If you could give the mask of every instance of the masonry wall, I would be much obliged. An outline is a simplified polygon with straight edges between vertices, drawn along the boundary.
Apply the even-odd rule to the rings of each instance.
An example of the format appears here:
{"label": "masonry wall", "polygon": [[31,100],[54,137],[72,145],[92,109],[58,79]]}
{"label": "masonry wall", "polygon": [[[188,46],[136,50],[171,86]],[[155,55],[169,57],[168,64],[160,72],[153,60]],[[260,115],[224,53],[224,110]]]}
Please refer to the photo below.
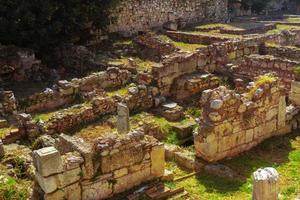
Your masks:
{"label": "masonry wall", "polygon": [[300,64],[300,62],[288,60],[289,59],[283,59],[281,58],[268,55],[249,55],[251,56],[246,56],[242,63],[232,72],[236,75],[241,76],[242,76],[253,79],[254,77],[267,73],[273,72],[277,74],[281,81],[285,86],[288,92],[291,87],[291,83],[294,78],[293,69]]}
{"label": "masonry wall", "polygon": [[96,89],[100,90],[107,89],[116,88],[125,85],[129,80],[130,72],[126,70],[121,70],[118,68],[111,67],[104,71],[92,74],[88,76],[81,79],[73,79],[70,81],[59,81],[57,86],[56,84],[51,88],[49,88],[42,92],[34,94],[25,99],[20,102],[21,108],[30,113],[35,112],[40,112],[58,108],[66,104],[73,102],[78,97],[80,93],[90,92]]}
{"label": "masonry wall", "polygon": [[239,94],[222,86],[213,90],[208,90],[204,92],[201,99],[201,103],[203,108],[203,112],[198,132],[194,139],[197,156],[211,162],[234,156],[250,149],[269,137],[290,132],[290,127],[286,125],[286,103],[284,91],[280,90],[278,80],[262,82],[262,78],[256,85],[252,86],[249,92],[243,94]]}
{"label": "masonry wall", "polygon": [[272,55],[278,57],[285,58],[293,60],[300,61],[300,48],[295,47],[283,46],[264,46],[262,49],[263,53],[268,55]]}
{"label": "masonry wall", "polygon": [[140,130],[130,132],[126,135],[108,135],[97,139],[92,143],[87,143],[79,138],[61,134],[57,140],[57,149],[50,147],[34,151],[33,156],[36,169],[36,179],[43,191],[45,200],[51,200],[66,199],[79,200],[106,199],[140,184],[147,181],[159,178],[164,175],[164,146],[154,138],[146,135]]}
{"label": "masonry wall", "polygon": [[154,27],[158,27],[169,21],[173,21],[181,19],[183,22],[191,23],[209,21],[225,21],[227,18],[227,0],[125,0],[113,11],[112,18],[117,19],[116,23],[109,28],[113,32],[119,31],[132,32],[143,31],[150,28]]}

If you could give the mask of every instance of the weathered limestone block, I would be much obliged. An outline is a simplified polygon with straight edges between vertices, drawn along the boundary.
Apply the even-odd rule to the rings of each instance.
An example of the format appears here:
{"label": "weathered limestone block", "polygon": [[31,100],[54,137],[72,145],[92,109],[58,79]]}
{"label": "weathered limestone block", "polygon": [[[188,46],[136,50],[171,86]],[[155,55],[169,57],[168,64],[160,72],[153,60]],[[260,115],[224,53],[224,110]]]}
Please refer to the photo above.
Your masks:
{"label": "weathered limestone block", "polygon": [[117,125],[117,129],[119,134],[126,134],[130,131],[129,120],[129,109],[125,104],[119,103],[118,106],[118,110]]}
{"label": "weathered limestone block", "polygon": [[155,177],[160,177],[164,175],[165,165],[165,151],[164,146],[162,143],[161,145],[155,146],[152,148],[151,153],[151,175],[153,175]]}
{"label": "weathered limestone block", "polygon": [[109,182],[107,178],[102,180],[102,178],[100,178],[95,181],[86,181],[82,182],[82,200],[92,200],[99,199],[99,200],[108,198],[109,197],[113,194],[113,188],[111,184]]}
{"label": "weathered limestone block", "polygon": [[46,177],[46,178],[42,176],[37,172],[36,171],[35,177],[37,181],[39,184],[39,185],[46,194],[51,193],[58,189],[58,183],[57,178],[56,176],[52,176]]}
{"label": "weathered limestone block", "polygon": [[139,163],[143,160],[143,150],[141,146],[137,145],[136,146],[131,148],[120,151],[116,149],[116,151],[111,155],[103,156],[99,162],[101,162],[101,169],[102,173],[108,173],[121,168],[132,165],[132,164]]}
{"label": "weathered limestone block", "polygon": [[253,184],[253,200],[276,200],[278,199],[279,187],[279,175],[277,171],[273,168],[265,168],[263,169],[259,169],[255,172],[253,174],[253,179],[254,177]]}
{"label": "weathered limestone block", "polygon": [[53,147],[47,147],[45,148],[44,148],[34,151],[33,154],[34,163],[38,173],[42,176],[45,177],[55,174],[60,173],[63,171],[62,159],[60,154],[58,150]]}
{"label": "weathered limestone block", "polygon": [[51,193],[55,191],[57,189],[61,189],[76,182],[80,180],[81,176],[81,170],[80,168],[76,168],[62,173],[60,174],[53,175],[48,177],[44,177],[42,176],[38,173],[36,173],[36,178],[39,184],[45,193]]}
{"label": "weathered limestone block", "polygon": [[151,172],[150,167],[149,167],[127,175],[120,178],[116,179],[116,183],[113,186],[113,192],[116,194],[122,192],[123,192],[148,180],[151,178]]}
{"label": "weathered limestone block", "polygon": [[69,200],[81,200],[81,188],[79,183],[75,183],[75,184],[70,185],[60,190],[58,190],[52,193],[46,194],[44,196],[44,200],[60,200],[64,199]]}

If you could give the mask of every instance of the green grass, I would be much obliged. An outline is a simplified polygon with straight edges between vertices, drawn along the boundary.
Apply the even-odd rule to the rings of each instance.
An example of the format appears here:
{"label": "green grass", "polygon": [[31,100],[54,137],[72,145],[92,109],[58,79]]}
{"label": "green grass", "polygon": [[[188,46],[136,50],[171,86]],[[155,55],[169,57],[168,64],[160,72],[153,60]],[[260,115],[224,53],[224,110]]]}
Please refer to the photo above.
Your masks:
{"label": "green grass", "polygon": [[192,106],[194,107],[189,107],[185,112],[185,114],[190,116],[194,118],[195,120],[195,118],[199,118],[202,114],[202,109],[198,108],[200,107]]}
{"label": "green grass", "polygon": [[45,122],[49,120],[54,114],[56,112],[49,112],[47,113],[37,114],[33,116],[33,120],[36,122],[40,121],[41,120]]}
{"label": "green grass", "polygon": [[[252,175],[258,168],[267,167],[272,167],[276,168],[280,175],[280,200],[287,200],[294,199],[297,195],[300,196],[300,175],[299,171],[300,167],[300,135],[295,133],[285,136],[272,138],[264,142],[257,147],[231,160],[219,162],[229,167],[239,174],[244,179],[240,181],[236,181],[209,175],[203,172],[199,176],[186,179],[175,183],[171,182],[165,184],[174,188],[183,187],[188,191],[192,200],[244,200],[251,199],[252,187]],[[180,177],[185,175],[188,173],[178,168],[175,164],[167,164],[166,168],[173,171],[176,177]]]}
{"label": "green grass", "polygon": [[22,183],[16,182],[18,181],[13,178],[8,176],[9,177],[4,177],[4,175],[1,181],[0,179],[0,199],[7,200],[26,200],[28,196],[27,186]]}
{"label": "green grass", "polygon": [[106,93],[107,95],[107,96],[111,97],[117,95],[124,96],[128,94],[128,87],[125,87],[121,88],[117,90],[111,91]]}
{"label": "green grass", "polygon": [[181,42],[178,42],[173,40],[169,37],[165,35],[160,35],[159,38],[164,42],[173,44],[175,47],[180,49],[184,51],[192,51],[192,52],[199,48],[207,47],[205,46],[207,45],[199,44],[193,44]]}
{"label": "green grass", "polygon": [[276,29],[271,30],[266,33],[278,33],[284,30],[288,30],[288,31],[292,29],[300,29],[300,26],[285,25],[279,24],[276,26]]}
{"label": "green grass", "polygon": [[16,128],[14,127],[8,127],[6,128],[1,128],[0,131],[0,140],[2,137],[2,139],[7,135],[11,132],[9,131],[13,131],[12,130]]}

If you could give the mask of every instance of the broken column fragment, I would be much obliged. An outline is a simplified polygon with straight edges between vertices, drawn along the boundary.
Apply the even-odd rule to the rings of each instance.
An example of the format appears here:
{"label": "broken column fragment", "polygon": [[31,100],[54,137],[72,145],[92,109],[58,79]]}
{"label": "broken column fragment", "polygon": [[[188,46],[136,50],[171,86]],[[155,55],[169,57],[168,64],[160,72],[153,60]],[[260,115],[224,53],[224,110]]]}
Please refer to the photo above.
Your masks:
{"label": "broken column fragment", "polygon": [[277,171],[273,168],[266,168],[262,169],[259,169],[253,173],[253,200],[276,200],[278,199],[279,187],[278,188],[279,182],[279,175]]}
{"label": "broken column fragment", "polygon": [[129,109],[126,104],[120,103],[118,105],[118,109],[117,128],[118,133],[122,134],[126,134],[128,133],[130,129],[129,120]]}

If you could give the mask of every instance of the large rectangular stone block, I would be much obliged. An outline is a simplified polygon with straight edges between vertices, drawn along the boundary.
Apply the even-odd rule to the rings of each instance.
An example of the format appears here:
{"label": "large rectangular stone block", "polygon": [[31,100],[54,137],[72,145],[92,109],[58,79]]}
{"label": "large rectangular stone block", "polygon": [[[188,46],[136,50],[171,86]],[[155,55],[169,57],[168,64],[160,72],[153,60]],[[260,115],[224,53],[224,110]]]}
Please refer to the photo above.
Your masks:
{"label": "large rectangular stone block", "polygon": [[116,179],[116,183],[113,186],[113,190],[114,194],[120,193],[132,188],[133,187],[139,185],[143,182],[145,182],[149,180],[151,178],[150,173],[151,173],[150,168],[146,168],[144,169],[143,169],[134,173],[129,174],[120,178]]}
{"label": "large rectangular stone block", "polygon": [[63,171],[63,167],[62,160],[61,156],[59,152],[56,148],[52,147],[47,147],[34,151],[33,154],[34,164],[37,170],[40,175],[45,177],[62,172]]}
{"label": "large rectangular stone block", "polygon": [[152,148],[151,155],[151,175],[153,175],[155,177],[160,177],[164,175],[165,163],[165,151],[164,146],[162,143],[161,145],[155,146]]}
{"label": "large rectangular stone block", "polygon": [[49,194],[45,194],[44,196],[44,200],[65,200],[63,199],[70,200],[81,200],[81,188],[78,182],[74,184],[70,185],[60,190],[58,190],[54,192]]}
{"label": "large rectangular stone block", "polygon": [[106,199],[112,196],[113,192],[113,187],[111,183],[109,183],[108,179],[103,179],[105,180],[87,181],[82,182],[82,200],[99,200]]}

